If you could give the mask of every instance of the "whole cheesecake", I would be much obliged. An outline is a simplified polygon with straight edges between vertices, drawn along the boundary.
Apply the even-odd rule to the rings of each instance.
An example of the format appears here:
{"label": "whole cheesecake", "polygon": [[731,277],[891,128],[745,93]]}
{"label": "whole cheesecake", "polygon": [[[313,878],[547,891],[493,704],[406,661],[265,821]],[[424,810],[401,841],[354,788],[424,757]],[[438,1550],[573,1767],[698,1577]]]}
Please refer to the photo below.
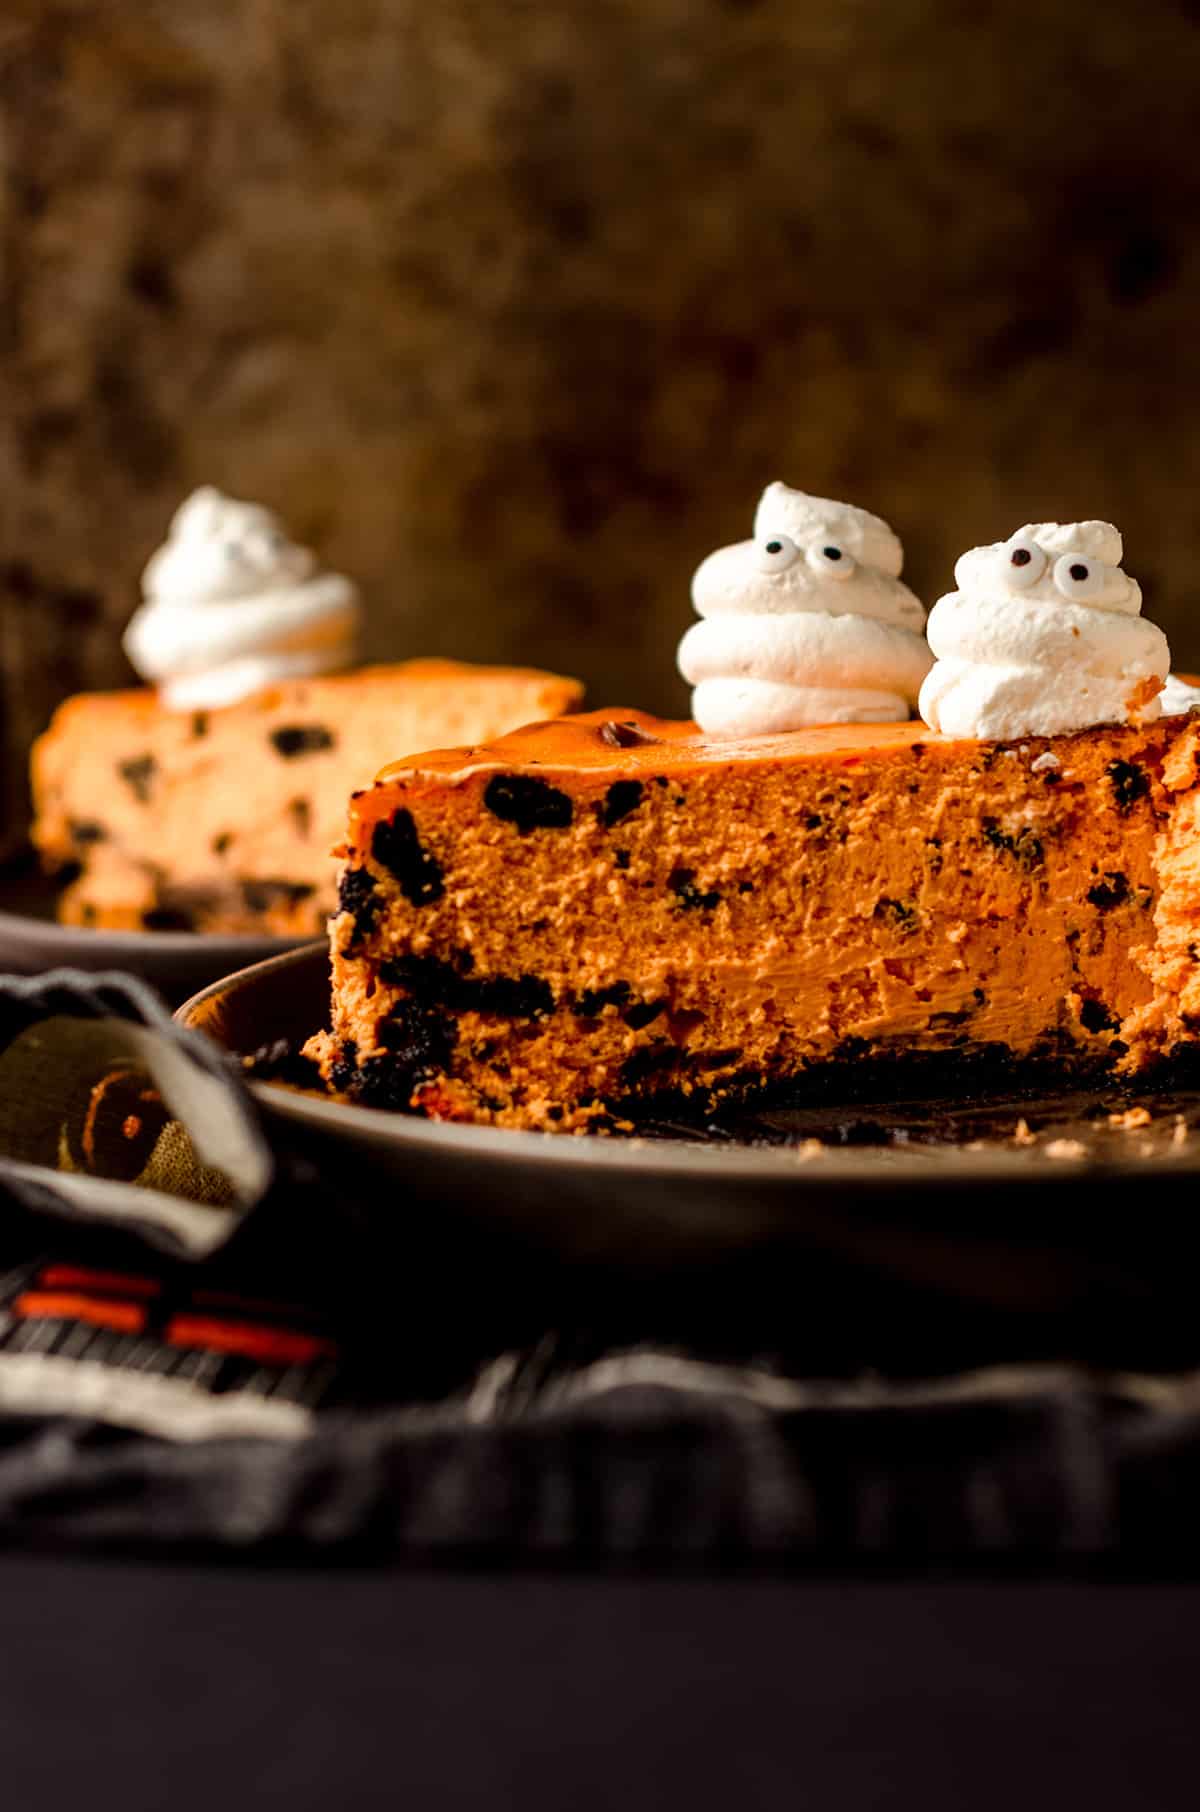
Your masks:
{"label": "whole cheesecake", "polygon": [[799,1089],[838,1063],[978,1054],[1020,1064],[1049,1058],[1070,1072],[1135,1071],[1164,1063],[1200,1038],[1200,722],[1189,715],[1001,742],[938,735],[919,722],[839,725],[743,739],[706,737],[693,725],[622,710],[577,715],[391,767],[352,800],[333,941],[332,1027],[308,1046],[333,1088],[368,1105],[516,1127],[579,1130],[634,1119],[667,1100],[704,1115],[728,1100]]}

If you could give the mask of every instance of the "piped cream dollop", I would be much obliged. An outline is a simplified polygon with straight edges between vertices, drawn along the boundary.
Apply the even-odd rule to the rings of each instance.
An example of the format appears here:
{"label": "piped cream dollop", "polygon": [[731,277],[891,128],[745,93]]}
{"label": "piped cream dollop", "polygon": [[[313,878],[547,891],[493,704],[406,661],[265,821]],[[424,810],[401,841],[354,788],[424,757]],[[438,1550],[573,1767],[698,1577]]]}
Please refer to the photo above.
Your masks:
{"label": "piped cream dollop", "polygon": [[356,587],[342,575],[318,572],[314,554],[290,539],[273,513],[263,507],[231,499],[210,486],[196,490],[174,514],[165,544],[150,558],[142,578],[144,601],[126,627],[125,652],[142,677],[158,685],[164,703],[176,710],[219,708],[281,681],[337,671],[354,663],[360,612]]}
{"label": "piped cream dollop", "polygon": [[1164,633],[1141,616],[1141,587],[1122,570],[1123,547],[1120,533],[1109,523],[1089,521],[1071,524],[1044,523],[1024,526],[1005,542],[969,550],[955,565],[956,590],[939,600],[930,613],[927,638],[937,659],[920,692],[920,713],[930,728],[953,737],[1007,740],[1026,735],[1053,735],[1107,723],[1150,722],[1162,715],[1159,694],[1169,671],[1170,653]]}
{"label": "piped cream dollop", "polygon": [[692,714],[705,734],[733,737],[775,733],[823,723],[880,722],[908,719],[932,659],[922,634],[925,609],[901,580],[902,544],[884,521],[854,506],[810,496],[776,481],[765,489],[756,513],[753,539],[717,550],[700,565],[692,582],[692,600],[701,621],[686,631],[678,651],[679,672],[693,685]]}

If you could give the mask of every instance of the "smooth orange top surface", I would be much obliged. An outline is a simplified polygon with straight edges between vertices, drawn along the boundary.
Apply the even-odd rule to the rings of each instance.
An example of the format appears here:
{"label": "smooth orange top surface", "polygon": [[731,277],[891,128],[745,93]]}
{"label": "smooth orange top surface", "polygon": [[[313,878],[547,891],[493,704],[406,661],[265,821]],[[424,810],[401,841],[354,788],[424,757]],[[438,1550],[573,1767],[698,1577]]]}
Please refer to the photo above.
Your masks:
{"label": "smooth orange top surface", "polygon": [[920,721],[819,726],[780,734],[739,739],[706,737],[690,720],[664,720],[636,709],[621,707],[582,713],[523,727],[475,748],[438,751],[386,765],[376,778],[381,783],[411,775],[459,775],[488,768],[548,768],[560,771],[614,769],[630,774],[668,772],[710,765],[753,762],[844,760],[850,764],[868,754],[904,753],[917,744],[951,744]]}
{"label": "smooth orange top surface", "polygon": [[[336,672],[277,683],[225,706],[207,710],[204,715],[237,717],[264,712],[300,694],[312,699],[336,701],[343,692],[349,695],[349,702],[378,693],[385,696],[401,681],[407,689],[441,689],[467,681],[530,683],[545,682],[566,706],[581,699],[583,690],[577,681],[539,669],[482,665],[424,656],[403,662],[355,667]],[[66,698],[57,709],[51,731],[79,718],[96,723],[107,716],[128,722],[150,724],[174,719],[189,720],[195,712],[170,710],[155,687],[143,686],[110,691],[80,693]]]}

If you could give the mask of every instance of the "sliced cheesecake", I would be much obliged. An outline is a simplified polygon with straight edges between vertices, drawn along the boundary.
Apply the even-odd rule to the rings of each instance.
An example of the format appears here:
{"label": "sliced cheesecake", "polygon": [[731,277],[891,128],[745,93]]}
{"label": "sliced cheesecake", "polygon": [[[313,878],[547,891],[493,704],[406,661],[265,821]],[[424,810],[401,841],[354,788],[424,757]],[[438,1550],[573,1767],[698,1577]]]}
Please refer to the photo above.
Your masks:
{"label": "sliced cheesecake", "polygon": [[1159,1063],[1200,1036],[1200,720],[1185,716],[1008,744],[942,739],[919,723],[830,727],[737,742],[705,740],[693,726],[615,710],[526,727],[493,743],[396,764],[353,800],[333,945],[332,1030],[309,1045],[333,1088],[370,1105],[521,1127],[576,1129],[637,1116],[667,1095],[704,1113],[728,1098],[803,1085],[836,1062],[977,1051],[1019,1061],[1050,1057],[1072,1068],[1133,1070]]}
{"label": "sliced cheesecake", "polygon": [[292,936],[318,935],[335,904],[336,863],[330,853],[344,835],[346,798],[354,788],[369,785],[384,752],[490,738],[531,720],[555,716],[580,702],[577,682],[539,671],[424,660],[278,684],[219,710],[171,710],[153,689],[78,696],[66,701],[33,751],[34,839],[48,868],[74,876],[60,900],[65,921],[95,927],[269,932]]}

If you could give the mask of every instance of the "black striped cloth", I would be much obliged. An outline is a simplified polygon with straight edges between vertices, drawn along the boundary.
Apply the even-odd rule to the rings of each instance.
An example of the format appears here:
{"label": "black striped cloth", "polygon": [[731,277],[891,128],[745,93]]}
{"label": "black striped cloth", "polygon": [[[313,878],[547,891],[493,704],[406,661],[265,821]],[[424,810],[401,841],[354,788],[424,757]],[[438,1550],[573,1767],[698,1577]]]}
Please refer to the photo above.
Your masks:
{"label": "black striped cloth", "polygon": [[58,973],[31,981],[0,978],[0,1526],[7,1539],[246,1551],[678,1564],[1025,1559],[1040,1564],[1114,1555],[1141,1565],[1189,1565],[1200,1508],[1200,1369],[1096,1369],[1068,1353],[1027,1352],[1020,1322],[979,1332],[969,1311],[951,1312],[905,1349],[913,1305],[877,1283],[845,1340],[818,1351],[788,1319],[786,1288],[719,1272],[679,1282],[575,1274],[504,1245],[465,1248],[460,1236],[410,1245],[396,1223],[270,1141],[236,1069],[208,1042],[175,1026],[156,997],[132,978]]}

